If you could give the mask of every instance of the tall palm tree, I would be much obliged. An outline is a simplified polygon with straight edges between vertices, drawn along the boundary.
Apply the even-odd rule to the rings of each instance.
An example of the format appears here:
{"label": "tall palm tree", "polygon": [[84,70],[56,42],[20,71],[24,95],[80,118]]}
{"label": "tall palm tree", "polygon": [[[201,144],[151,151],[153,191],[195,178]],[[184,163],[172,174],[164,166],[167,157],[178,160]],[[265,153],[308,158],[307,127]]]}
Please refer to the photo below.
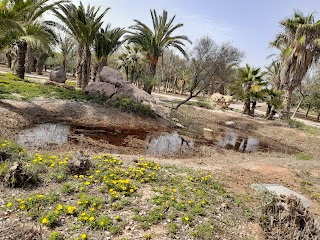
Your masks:
{"label": "tall palm tree", "polygon": [[53,31],[47,26],[37,21],[46,11],[54,9],[56,5],[64,1],[65,0],[51,3],[51,0],[36,0],[18,1],[20,0],[12,1],[6,0],[1,2],[0,7],[0,29],[2,30],[7,27],[0,35],[0,47],[2,47],[15,43],[17,47],[17,60],[16,75],[21,78],[24,78],[25,72],[25,61],[28,42],[34,42],[38,44],[42,43],[45,48],[52,42],[51,40],[55,38]]}
{"label": "tall palm tree", "polygon": [[107,66],[108,62],[108,57],[117,50],[122,43],[123,42],[119,40],[124,34],[126,31],[122,28],[117,28],[111,29],[111,25],[109,24],[104,28],[106,29],[101,28],[99,33],[98,33],[94,42],[94,47],[95,53],[97,60],[97,64],[95,64],[94,69],[93,79],[95,82],[97,73],[100,73],[103,67],[103,66]]}
{"label": "tall palm tree", "polygon": [[289,118],[290,109],[292,100],[292,94],[295,88],[299,86],[303,78],[307,72],[313,61],[317,60],[319,58],[320,48],[320,21],[315,22],[313,14],[305,15],[299,11],[295,11],[292,17],[285,19],[279,23],[283,29],[283,32],[277,35],[275,40],[270,44],[282,50],[281,58],[282,60],[282,65],[280,75],[281,84],[285,92],[284,105],[282,113],[282,118]]}
{"label": "tall palm tree", "polygon": [[[184,41],[191,42],[187,36],[181,35],[172,36],[174,31],[183,26],[181,23],[174,25],[175,16],[168,20],[168,13],[164,10],[162,14],[158,16],[155,10],[150,10],[152,20],[153,24],[153,29],[151,29],[145,24],[138,20],[134,20],[136,24],[129,28],[135,31],[129,31],[129,33],[126,37],[129,43],[133,43],[139,45],[145,53],[146,57],[149,62],[149,70],[151,77],[154,77],[159,57],[163,54],[164,50],[170,47],[177,48],[184,56],[188,56],[183,48],[185,46]],[[151,94],[153,85],[149,84],[145,84],[144,90]]]}
{"label": "tall palm tree", "polygon": [[78,53],[77,74],[78,86],[84,89],[88,84],[90,76],[91,60],[91,53],[90,48],[93,44],[96,37],[101,27],[102,23],[102,19],[110,8],[107,8],[99,15],[100,7],[96,8],[93,6],[88,5],[86,9],[80,1],[80,5],[78,7],[71,3],[65,4],[59,4],[59,11],[55,11],[55,15],[65,24],[64,30],[75,38],[78,43]]}

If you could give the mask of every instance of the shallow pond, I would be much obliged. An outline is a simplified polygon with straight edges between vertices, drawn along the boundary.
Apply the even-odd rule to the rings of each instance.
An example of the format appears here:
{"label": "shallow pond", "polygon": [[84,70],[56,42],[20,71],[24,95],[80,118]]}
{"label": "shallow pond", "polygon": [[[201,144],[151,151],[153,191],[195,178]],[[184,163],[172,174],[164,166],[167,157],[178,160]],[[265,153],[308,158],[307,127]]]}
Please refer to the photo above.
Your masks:
{"label": "shallow pond", "polygon": [[155,156],[166,156],[186,154],[193,149],[193,142],[187,141],[177,133],[152,133],[137,129],[130,130],[109,128],[100,128],[85,126],[73,126],[62,124],[40,124],[24,130],[19,133],[17,142],[21,145],[27,148],[37,148],[53,146],[59,146],[70,141],[74,141],[80,137],[88,137],[91,139],[98,141],[104,141],[115,146],[130,147],[130,143],[133,139],[145,141],[142,147],[146,152],[147,154]]}

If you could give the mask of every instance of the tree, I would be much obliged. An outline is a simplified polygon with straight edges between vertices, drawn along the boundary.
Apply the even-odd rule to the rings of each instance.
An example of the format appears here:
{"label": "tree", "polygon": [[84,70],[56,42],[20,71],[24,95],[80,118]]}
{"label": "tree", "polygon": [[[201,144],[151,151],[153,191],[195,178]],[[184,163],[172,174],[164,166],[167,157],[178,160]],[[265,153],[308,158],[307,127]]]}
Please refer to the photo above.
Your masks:
{"label": "tree", "polygon": [[[188,56],[183,48],[185,46],[184,41],[191,43],[188,37],[183,35],[178,35],[174,36],[171,34],[184,25],[180,23],[175,25],[173,24],[175,16],[168,20],[168,13],[164,10],[162,14],[158,16],[155,10],[150,10],[152,20],[153,24],[153,29],[151,29],[145,24],[138,20],[134,20],[136,24],[129,28],[135,31],[129,31],[129,35],[125,36],[128,42],[141,46],[142,51],[145,52],[145,55],[148,61],[149,71],[151,78],[155,77],[157,65],[159,58],[163,53],[165,49],[172,47],[176,49],[181,52],[184,56]],[[152,84],[144,84],[144,90],[151,94],[153,86]]]}
{"label": "tree", "polygon": [[86,9],[80,1],[80,5],[78,7],[71,3],[65,4],[59,4],[59,11],[55,10],[55,15],[66,25],[64,27],[58,24],[52,23],[57,26],[58,26],[74,37],[78,43],[78,52],[77,75],[77,80],[78,86],[84,89],[88,85],[90,77],[91,63],[91,53],[90,49],[94,42],[103,22],[101,21],[110,8],[107,8],[99,15],[100,7],[96,8],[93,6],[88,5]]}
{"label": "tree", "polygon": [[187,65],[186,69],[182,70],[182,74],[190,79],[188,83],[189,96],[183,101],[178,104],[176,108],[178,108],[192,98],[198,96],[200,93],[205,92],[211,94],[212,91],[223,84],[223,88],[226,83],[231,79],[231,75],[235,73],[238,66],[244,54],[237,49],[233,47],[228,43],[224,43],[220,45],[207,36],[197,41],[196,44],[190,53],[191,59]]}
{"label": "tree", "polygon": [[238,79],[231,88],[231,91],[241,99],[244,103],[243,114],[254,115],[257,100],[266,98],[267,88],[267,83],[262,77],[261,69],[259,68],[250,67],[247,63],[246,67],[238,69]]}
{"label": "tree", "polygon": [[62,37],[60,33],[58,44],[58,46],[57,44],[58,50],[61,54],[61,65],[63,68],[65,72],[67,72],[68,64],[72,57],[73,57],[75,48],[75,42],[73,37],[71,36],[64,36]]}
{"label": "tree", "polygon": [[[16,75],[21,78],[24,78],[25,72],[25,62],[28,43],[33,43],[37,45],[40,45],[45,48],[49,48],[49,46],[55,39],[55,34],[50,28],[43,23],[38,21],[38,20],[46,11],[54,9],[56,5],[64,1],[60,1],[52,3],[48,0],[30,0],[26,1],[3,1],[0,7],[0,28],[9,27],[0,35],[0,41],[3,47],[12,44],[14,41],[17,48],[17,58]],[[8,26],[10,22],[13,26]]]}
{"label": "tree", "polygon": [[112,54],[119,48],[122,43],[123,42],[119,39],[124,35],[126,31],[122,28],[117,28],[111,29],[111,25],[109,23],[104,30],[102,27],[97,35],[95,40],[94,45],[95,54],[97,59],[97,63],[95,64],[94,69],[93,79],[95,82],[97,73],[100,73],[103,67],[103,66],[107,66],[108,62],[108,57]]}
{"label": "tree", "polygon": [[281,83],[285,93],[284,100],[284,107],[282,113],[282,118],[289,118],[290,109],[292,100],[292,93],[300,84],[312,63],[319,58],[320,36],[320,21],[315,22],[313,14],[305,15],[299,11],[295,11],[293,16],[280,22],[281,27],[283,28],[283,32],[277,35],[275,40],[270,44],[282,50],[281,54],[282,58],[280,77]]}

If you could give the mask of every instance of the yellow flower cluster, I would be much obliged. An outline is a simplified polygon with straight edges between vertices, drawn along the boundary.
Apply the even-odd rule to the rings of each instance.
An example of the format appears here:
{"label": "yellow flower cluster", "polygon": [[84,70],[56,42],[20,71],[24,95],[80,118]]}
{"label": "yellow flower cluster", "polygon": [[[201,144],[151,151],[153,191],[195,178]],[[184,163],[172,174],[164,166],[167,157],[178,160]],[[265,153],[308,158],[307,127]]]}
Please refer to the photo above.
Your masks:
{"label": "yellow flower cluster", "polygon": [[67,157],[61,158],[55,155],[51,155],[47,156],[48,155],[35,154],[34,158],[32,161],[33,164],[44,164],[49,167],[52,168],[57,166],[61,166],[66,165],[68,161],[70,156],[69,155],[65,156]]}

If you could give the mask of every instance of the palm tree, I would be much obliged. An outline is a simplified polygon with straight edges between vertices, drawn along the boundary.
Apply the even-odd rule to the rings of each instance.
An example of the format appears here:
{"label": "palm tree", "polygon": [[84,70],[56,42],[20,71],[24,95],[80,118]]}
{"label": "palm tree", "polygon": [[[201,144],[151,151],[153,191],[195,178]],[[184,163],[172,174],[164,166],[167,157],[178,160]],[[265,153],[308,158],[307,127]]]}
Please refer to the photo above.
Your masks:
{"label": "palm tree", "polygon": [[75,43],[73,37],[71,36],[67,36],[61,37],[61,36],[59,37],[58,50],[61,54],[62,59],[61,60],[61,64],[65,72],[67,72],[67,69],[68,63],[73,54],[71,53],[73,53],[75,49],[74,47]]}
{"label": "palm tree", "polygon": [[33,42],[37,45],[41,44],[45,48],[49,48],[49,46],[55,38],[55,35],[52,30],[44,24],[37,21],[37,19],[43,15],[47,10],[53,10],[55,6],[64,1],[60,1],[49,4],[50,0],[39,0],[17,1],[7,1],[2,2],[0,5],[0,28],[3,30],[5,26],[7,29],[3,31],[0,37],[0,47],[6,46],[12,44],[14,41],[17,48],[17,60],[16,75],[21,78],[24,78],[25,72],[25,62],[28,42]]}
{"label": "palm tree", "polygon": [[91,60],[91,53],[90,48],[93,44],[102,24],[102,19],[110,8],[107,8],[99,15],[100,7],[96,8],[93,6],[88,5],[86,9],[80,1],[80,5],[78,7],[71,3],[67,4],[59,4],[60,11],[55,11],[55,15],[65,24],[64,30],[75,38],[78,43],[78,53],[77,74],[78,86],[84,89],[88,84],[90,76]]}
{"label": "palm tree", "polygon": [[[162,14],[158,16],[155,10],[150,10],[152,20],[153,24],[153,30],[151,29],[145,24],[138,20],[134,20],[136,24],[129,28],[135,31],[129,31],[129,35],[125,36],[128,42],[141,46],[143,52],[145,52],[146,57],[149,63],[149,72],[152,78],[153,76],[154,78],[159,57],[163,54],[164,50],[170,47],[177,48],[185,57],[187,54],[183,48],[185,45],[183,41],[191,42],[187,36],[181,35],[172,36],[173,32],[184,25],[180,23],[175,25],[173,24],[175,16],[168,20],[168,13],[164,10]],[[152,84],[145,84],[144,90],[151,94],[152,88]]]}
{"label": "palm tree", "polygon": [[111,25],[109,24],[104,28],[106,29],[101,28],[99,35],[98,33],[94,42],[94,47],[95,53],[97,60],[97,64],[95,64],[94,69],[93,79],[95,82],[97,73],[100,73],[103,67],[103,66],[107,66],[108,62],[108,57],[117,50],[122,43],[123,42],[119,40],[124,34],[126,31],[122,28],[117,28],[111,29]]}
{"label": "palm tree", "polygon": [[244,101],[244,107],[243,114],[254,115],[257,100],[263,97],[264,93],[264,86],[266,86],[266,82],[262,79],[262,76],[260,72],[260,68],[257,68],[251,67],[247,64],[246,63],[246,67],[242,68],[239,69],[239,80],[242,86],[242,90],[241,97]]}
{"label": "palm tree", "polygon": [[280,76],[281,84],[285,92],[284,101],[284,108],[282,112],[282,118],[289,118],[290,109],[292,100],[292,94],[295,88],[300,85],[303,78],[307,72],[313,61],[317,60],[319,58],[320,42],[320,21],[315,22],[313,14],[305,15],[299,11],[295,11],[293,16],[280,22],[281,27],[283,28],[283,32],[277,35],[275,40],[271,44],[271,45],[280,49],[282,62]]}

